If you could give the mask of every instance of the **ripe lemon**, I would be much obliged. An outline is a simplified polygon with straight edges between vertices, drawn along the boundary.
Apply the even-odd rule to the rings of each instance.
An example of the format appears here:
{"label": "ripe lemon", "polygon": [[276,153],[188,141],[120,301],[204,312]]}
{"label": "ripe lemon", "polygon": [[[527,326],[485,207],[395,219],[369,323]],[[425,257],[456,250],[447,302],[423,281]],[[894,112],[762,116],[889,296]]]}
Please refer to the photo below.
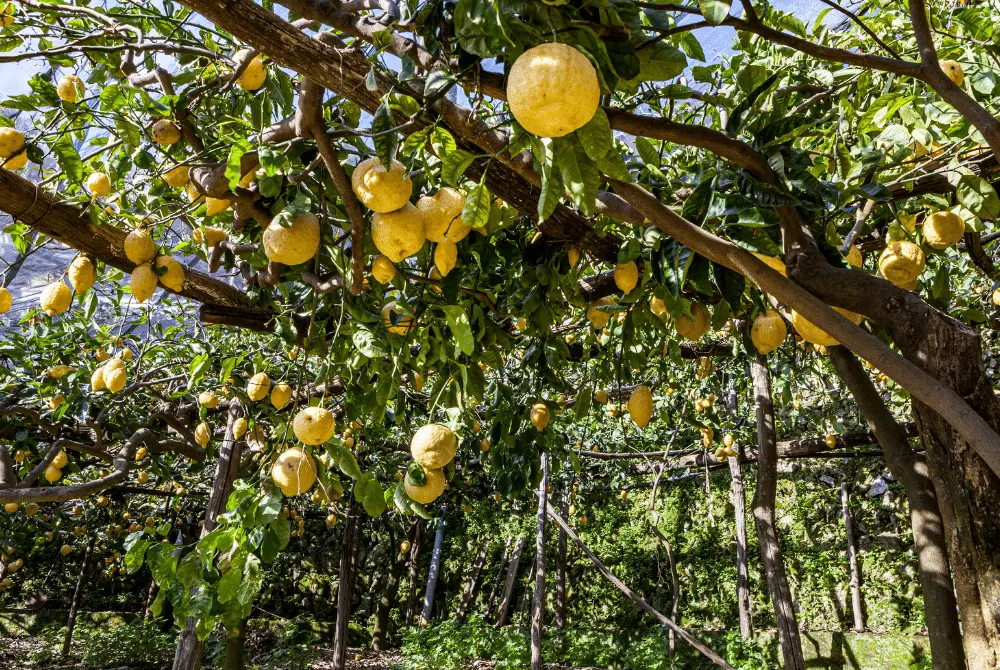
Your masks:
{"label": "ripe lemon", "polygon": [[206,197],[206,216],[213,216],[229,209],[232,203],[229,199],[221,199]]}
{"label": "ripe lemon", "polygon": [[218,395],[211,391],[202,391],[198,397],[198,403],[207,408],[212,409],[218,406],[220,402]]}
{"label": "ripe lemon", "polygon": [[925,240],[929,246],[935,249],[945,249],[955,244],[963,237],[965,230],[965,223],[957,214],[947,211],[939,211],[931,214],[924,220],[922,229]]}
{"label": "ripe lemon", "polygon": [[462,193],[451,187],[440,188],[433,196],[423,196],[417,202],[416,206],[424,218],[426,239],[438,244],[446,239],[456,243],[465,238],[471,229],[463,222],[462,215],[465,202],[465,197]]}
{"label": "ripe lemon", "polygon": [[861,268],[863,265],[863,257],[859,248],[853,244],[849,248],[846,257],[849,266],[856,268]]}
{"label": "ripe lemon", "polygon": [[237,417],[233,424],[233,437],[236,441],[240,439],[246,434],[248,427],[248,423],[245,417]]}
{"label": "ripe lemon", "polygon": [[399,551],[400,549],[400,553],[406,554],[410,551],[411,545],[408,540],[403,540],[400,544]]}
{"label": "ripe lemon", "polygon": [[270,388],[270,380],[266,372],[259,372],[251,377],[246,388],[246,392],[249,398],[253,401],[259,401],[265,397],[268,393]]}
{"label": "ripe lemon", "polygon": [[194,432],[195,440],[202,448],[207,447],[211,439],[212,431],[208,423],[203,421],[199,423]]}
{"label": "ripe lemon", "polygon": [[837,440],[835,435],[831,434],[826,434],[824,439],[827,447],[831,449],[837,447]]}
{"label": "ripe lemon", "polygon": [[[839,344],[838,341],[807,320],[794,310],[791,313],[791,322],[800,336],[805,340],[815,345],[828,346],[833,346]],[[863,317],[859,314],[854,313],[842,308],[833,307],[834,310],[846,317],[855,324],[859,324]]]}
{"label": "ripe lemon", "polygon": [[437,244],[434,254],[434,263],[439,272],[442,277],[447,276],[450,271],[455,267],[457,260],[457,247],[455,243],[449,240],[445,240]]}
{"label": "ripe lemon", "polygon": [[153,295],[157,286],[157,277],[152,268],[152,263],[147,262],[136,267],[132,272],[130,278],[130,287],[133,295],[138,303],[142,303]]}
{"label": "ripe lemon", "polygon": [[651,389],[645,385],[640,385],[635,388],[631,394],[628,403],[628,411],[633,421],[639,428],[643,428],[648,424],[652,417],[653,413],[653,399],[651,393]]}
{"label": "ripe lemon", "polygon": [[614,278],[616,286],[626,295],[630,293],[638,283],[639,275],[637,266],[634,261],[629,261],[628,263],[616,265],[614,272]]}
{"label": "ripe lemon", "polygon": [[305,262],[313,258],[318,250],[321,236],[319,221],[314,214],[306,212],[295,216],[290,226],[286,228],[282,227],[277,221],[272,222],[263,233],[263,241],[265,254],[270,261],[282,263],[288,265],[297,265]]}
{"label": "ripe lemon", "polygon": [[535,428],[539,431],[543,431],[549,423],[550,415],[548,407],[543,403],[537,403],[530,409],[530,421]]}
{"label": "ripe lemon", "polygon": [[703,443],[706,448],[710,446],[714,440],[714,430],[711,426],[707,426],[700,429],[701,434]]}
{"label": "ripe lemon", "polygon": [[784,340],[787,335],[787,329],[783,319],[778,312],[768,309],[765,313],[756,317],[751,328],[751,340],[759,353],[765,355],[778,347]]}
{"label": "ripe lemon", "polygon": [[68,461],[68,457],[65,450],[60,450],[56,455],[50,463],[57,468],[62,469],[67,465]]}
{"label": "ripe lemon", "polygon": [[889,243],[880,256],[878,263],[879,270],[885,278],[896,285],[906,287],[916,280],[925,268],[925,254],[917,244],[903,240]]}
{"label": "ripe lemon", "polygon": [[93,262],[85,256],[81,256],[76,257],[70,264],[67,270],[67,276],[71,285],[76,293],[80,294],[84,293],[92,287],[96,282],[98,277]]}
{"label": "ripe lemon", "polygon": [[146,229],[137,229],[132,231],[126,236],[123,246],[126,257],[134,264],[139,265],[151,261],[156,255],[156,247],[151,235]]}
{"label": "ripe lemon", "polygon": [[444,467],[454,459],[457,449],[457,439],[453,431],[446,426],[439,424],[427,424],[418,429],[412,438],[410,446],[412,459],[427,469],[435,469]]}
{"label": "ripe lemon", "polygon": [[941,69],[953,83],[958,86],[962,86],[964,82],[964,72],[962,66],[957,62],[953,60],[943,60],[938,63]]}
{"label": "ripe lemon", "polygon": [[290,402],[292,395],[292,389],[289,384],[282,382],[275,385],[272,390],[270,396],[271,403],[275,408],[279,410],[285,407]]}
{"label": "ripe lemon", "polygon": [[708,331],[710,324],[710,317],[707,309],[699,303],[692,303],[691,308],[691,316],[686,315],[682,315],[676,318],[674,322],[675,329],[679,335],[693,341],[697,341]]}
{"label": "ripe lemon", "polygon": [[[257,54],[250,62],[237,80],[237,85],[244,90],[251,91],[256,91],[263,85],[266,79],[267,70],[261,59],[261,55]],[[238,51],[234,54],[233,59],[237,64],[242,63],[245,58],[252,52],[247,49]]]}
{"label": "ripe lemon", "polygon": [[62,474],[61,469],[58,468],[50,464],[44,471],[44,476],[47,482],[52,483],[56,482],[61,478]]}
{"label": "ripe lemon", "polygon": [[600,87],[596,70],[588,58],[572,46],[556,43],[545,43],[527,50],[516,59],[508,74],[507,97],[511,113],[520,125],[530,133],[544,137],[562,137],[583,126],[593,118],[600,102]]}
{"label": "ripe lemon", "polygon": [[570,247],[567,251],[567,257],[570,267],[571,268],[575,268],[580,259],[580,250],[576,247]]}
{"label": "ripe lemon", "polygon": [[393,160],[388,172],[377,156],[360,162],[352,174],[352,187],[359,200],[375,213],[386,213],[398,210],[407,204],[412,193],[412,182],[405,174],[405,168],[399,161]]}
{"label": "ripe lemon", "polygon": [[372,219],[372,238],[376,248],[393,262],[397,263],[419,252],[425,242],[425,226],[423,218],[419,210],[407,201],[399,210],[382,213],[376,213]]}
{"label": "ripe lemon", "polygon": [[649,306],[651,311],[658,316],[666,315],[668,311],[664,304],[663,300],[655,296],[650,299]]}
{"label": "ripe lemon", "polygon": [[602,390],[599,390],[594,393],[594,400],[600,404],[604,404],[608,402],[609,397],[606,391]]}
{"label": "ripe lemon", "polygon": [[17,170],[25,167],[28,161],[27,152],[26,150],[10,158],[0,158],[0,167],[10,170]]}
{"label": "ripe lemon", "polygon": [[59,79],[56,87],[59,98],[65,102],[76,103],[80,92],[84,90],[84,86],[82,80],[75,75],[66,75]]}
{"label": "ripe lemon", "polygon": [[91,386],[93,392],[99,392],[107,389],[103,374],[105,369],[102,366],[95,369],[91,376]]}
{"label": "ripe lemon", "polygon": [[734,438],[732,434],[726,434],[723,438],[723,444],[725,449],[732,449],[734,442]]}
{"label": "ripe lemon", "polygon": [[418,503],[426,505],[431,503],[435,500],[443,493],[445,485],[445,477],[443,471],[439,469],[433,469],[429,470],[425,468],[424,473],[426,477],[426,482],[424,486],[414,486],[404,477],[403,483],[406,494],[413,500]]}
{"label": "ripe lemon", "polygon": [[127,380],[127,375],[124,362],[122,359],[116,357],[109,360],[104,366],[103,379],[108,391],[112,393],[117,393],[123,389]]}
{"label": "ripe lemon", "polygon": [[57,396],[50,397],[48,401],[48,406],[50,410],[54,410],[58,408],[65,401],[65,397],[62,395],[55,395]]}
{"label": "ripe lemon", "polygon": [[333,437],[335,430],[335,417],[329,410],[319,407],[308,407],[299,411],[293,420],[293,430],[296,438],[308,445],[319,445],[325,443]]}
{"label": "ripe lemon", "polygon": [[42,292],[40,298],[40,305],[42,309],[47,315],[52,316],[64,313],[70,306],[72,299],[72,293],[70,289],[66,284],[59,280],[47,286]]}
{"label": "ripe lemon", "polygon": [[189,181],[189,166],[185,165],[179,165],[162,174],[161,177],[166,184],[174,188],[186,186]]}
{"label": "ripe lemon", "polygon": [[605,297],[591,302],[587,312],[587,318],[595,330],[600,330],[606,327],[610,322],[612,315],[610,312],[604,312],[596,308],[603,306],[609,306],[615,303],[610,297]]}
{"label": "ripe lemon", "polygon": [[382,284],[388,284],[395,276],[397,271],[394,265],[390,259],[384,255],[379,254],[373,261],[372,266],[372,275],[376,281]]}
{"label": "ripe lemon", "polygon": [[287,497],[298,495],[310,489],[315,482],[317,469],[313,457],[298,448],[291,448],[283,451],[272,467],[271,474],[272,479]]}
{"label": "ripe lemon", "polygon": [[185,273],[183,266],[176,260],[169,256],[158,256],[155,265],[158,269],[165,268],[166,272],[157,276],[159,283],[176,292],[180,292],[183,288]]}
{"label": "ripe lemon", "polygon": [[[0,158],[7,159],[20,154],[25,150],[25,139],[22,133],[11,127],[0,127]],[[16,169],[10,167],[9,161],[4,167],[11,169]]]}
{"label": "ripe lemon", "polygon": [[102,172],[95,172],[90,174],[86,180],[85,185],[90,194],[96,197],[100,197],[108,195],[111,189],[110,181],[107,175]]}
{"label": "ripe lemon", "polygon": [[162,146],[171,145],[179,141],[181,137],[181,131],[178,125],[167,119],[160,119],[153,124],[151,131],[151,136],[153,141]]}
{"label": "ripe lemon", "polygon": [[787,270],[785,265],[781,259],[757,253],[753,253],[754,256],[782,275],[787,277]]}
{"label": "ripe lemon", "polygon": [[12,300],[12,295],[8,289],[4,287],[0,287],[0,314],[3,314],[9,311],[12,306],[13,298]]}
{"label": "ripe lemon", "polygon": [[201,244],[204,239],[208,247],[213,247],[228,238],[228,233],[224,230],[219,228],[208,226],[201,228],[195,228],[192,232],[192,238],[196,244]]}
{"label": "ripe lemon", "polygon": [[59,379],[68,374],[75,371],[77,369],[73,366],[61,365],[51,367],[47,372],[48,376],[54,379]]}
{"label": "ripe lemon", "polygon": [[[414,317],[407,314],[403,314],[395,302],[390,302],[383,306],[381,313],[385,327],[391,333],[402,335],[406,335],[414,326]],[[393,324],[394,315],[399,315],[397,324]]]}
{"label": "ripe lemon", "polygon": [[189,182],[185,188],[185,192],[188,198],[191,203],[199,203],[205,200],[205,196],[201,194],[201,193],[193,182]]}

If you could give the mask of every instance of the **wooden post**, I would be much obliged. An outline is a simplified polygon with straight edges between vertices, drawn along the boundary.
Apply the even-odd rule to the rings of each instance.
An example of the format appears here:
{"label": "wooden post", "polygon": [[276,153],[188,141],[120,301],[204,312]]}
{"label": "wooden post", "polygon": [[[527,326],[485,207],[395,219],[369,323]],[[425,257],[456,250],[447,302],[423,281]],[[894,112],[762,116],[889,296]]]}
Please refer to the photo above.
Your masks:
{"label": "wooden post", "polygon": [[[565,627],[566,599],[566,569],[567,547],[567,535],[563,529],[559,527],[555,587],[555,626],[561,629]],[[564,517],[568,517],[568,497],[563,489],[561,497],[561,512]]]}
{"label": "wooden post", "polygon": [[334,639],[334,652],[331,666],[332,670],[345,670],[349,632],[348,626],[351,614],[357,565],[361,509],[352,501],[348,508],[339,566],[339,576],[337,610]]}
{"label": "wooden post", "polygon": [[536,571],[536,564],[533,558],[531,567],[528,573],[524,588],[522,595],[515,610],[517,617],[517,626],[520,627],[524,625],[524,619],[529,608],[529,603],[531,602]]}
{"label": "wooden post", "polygon": [[775,525],[775,505],[777,482],[777,451],[770,377],[765,356],[758,354],[751,362],[751,375],[756,404],[758,443],[758,478],[754,501],[754,515],[764,570],[775,613],[779,641],[782,648],[785,670],[805,670],[805,663],[794,606],[784,567],[780,546]]}
{"label": "wooden post", "polygon": [[428,626],[432,615],[435,591],[438,579],[441,561],[445,527],[445,520],[442,515],[437,521],[437,526],[429,570],[420,625],[424,627]]}
{"label": "wooden post", "polygon": [[864,632],[865,627],[860,586],[860,575],[854,538],[852,517],[849,508],[849,494],[847,482],[843,482],[840,489],[840,495],[842,511],[845,527],[845,531],[850,572],[850,583],[853,617],[853,631],[858,632]]}
{"label": "wooden post", "polygon": [[516,581],[522,553],[527,540],[523,537],[519,537],[516,543],[508,568],[506,580],[497,615],[495,621],[495,625],[502,626],[505,624],[510,605],[512,592]]}
{"label": "wooden post", "polygon": [[510,555],[512,537],[507,537],[503,553],[500,561],[497,567],[497,573],[495,578],[488,598],[485,604],[484,613],[484,619],[488,619],[492,616],[500,585],[503,581],[504,576],[504,572],[507,566]]}
{"label": "wooden post", "polygon": [[531,670],[542,670],[542,638],[544,619],[546,564],[546,511],[548,503],[547,491],[549,476],[549,463],[547,453],[541,455],[542,475],[538,490],[538,502],[535,569],[535,582],[531,623]]}
{"label": "wooden post", "polygon": [[421,519],[418,523],[416,535],[411,547],[410,558],[410,567],[407,600],[405,615],[405,625],[408,626],[412,625],[416,612],[417,581],[419,573],[419,558],[425,533],[425,523]]}
{"label": "wooden post", "polygon": [[746,640],[753,637],[751,604],[749,587],[745,498],[745,493],[740,462],[738,458],[727,458],[731,474],[731,499],[734,509],[734,513],[737,547],[737,594],[741,637]]}
{"label": "wooden post", "polygon": [[[676,565],[676,560],[670,543],[668,539],[659,529],[657,525],[659,518],[659,512],[654,512],[651,526],[654,532],[657,536],[664,547],[667,554],[668,562],[672,583],[672,599],[670,619],[676,626],[678,620],[680,588],[678,575]],[[668,628],[668,646],[671,659],[673,659],[676,651],[676,636],[673,628]]]}
{"label": "wooden post", "polygon": [[[377,607],[372,642],[372,648],[378,651],[385,650],[388,646],[388,641],[391,609],[396,602],[401,577],[409,555],[398,551],[394,560],[388,572],[382,588],[382,594]],[[411,551],[417,530],[418,524],[415,520],[407,531],[406,538],[411,544]]]}
{"label": "wooden post", "polygon": [[66,631],[62,651],[62,658],[65,662],[70,653],[73,634],[76,620],[83,592],[83,586],[87,578],[87,572],[91,557],[94,547],[96,538],[92,536],[85,553],[72,600],[67,621]]}
{"label": "wooden post", "polygon": [[473,564],[471,572],[462,593],[456,612],[456,619],[460,621],[467,616],[470,606],[474,603],[481,583],[481,578],[482,570],[489,547],[490,543],[489,539],[485,539],[480,542],[480,546]]}

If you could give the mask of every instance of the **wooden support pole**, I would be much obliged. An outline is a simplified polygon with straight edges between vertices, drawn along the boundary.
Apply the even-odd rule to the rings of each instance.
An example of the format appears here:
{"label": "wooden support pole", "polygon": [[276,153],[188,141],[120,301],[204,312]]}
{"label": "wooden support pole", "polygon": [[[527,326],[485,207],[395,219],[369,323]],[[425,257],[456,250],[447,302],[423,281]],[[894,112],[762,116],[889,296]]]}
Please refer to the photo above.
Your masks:
{"label": "wooden support pole", "polygon": [[348,626],[351,614],[357,568],[360,530],[361,511],[357,504],[353,502],[348,506],[347,521],[345,525],[343,544],[340,557],[337,607],[332,664],[332,670],[342,670],[346,667],[349,632]]}
{"label": "wooden support pole", "polygon": [[[567,535],[563,529],[559,527],[558,536],[558,542],[555,587],[555,627],[562,629],[566,624],[566,572],[567,546]],[[564,517],[568,516],[568,497],[564,489],[561,496],[561,512]]]}
{"label": "wooden support pole", "polygon": [[847,550],[850,572],[850,586],[853,616],[853,631],[858,632],[864,632],[865,627],[860,586],[860,575],[854,538],[852,518],[849,507],[849,492],[847,483],[843,482],[840,488],[840,495],[842,514],[844,519]]}
{"label": "wooden support pole", "polygon": [[85,552],[83,560],[71,603],[67,623],[62,652],[62,658],[64,661],[69,657],[75,624],[79,608],[83,593],[83,588],[87,578],[87,572],[96,539],[92,536]]}
{"label": "wooden support pole", "polygon": [[549,458],[547,453],[541,455],[542,475],[538,490],[537,531],[536,535],[535,582],[531,623],[531,670],[542,670],[542,638],[544,622],[546,567],[546,511],[548,504]]}
{"label": "wooden support pole", "polygon": [[405,612],[404,625],[408,626],[412,625],[416,612],[417,581],[419,573],[419,559],[426,528],[423,520],[419,520],[414,541],[412,543],[410,554],[410,567],[406,609]]}
{"label": "wooden support pole", "polygon": [[479,548],[468,579],[463,590],[456,612],[456,619],[460,621],[464,619],[467,615],[470,607],[474,604],[481,582],[482,570],[488,551],[490,544],[489,538],[482,540],[479,544]]}
{"label": "wooden support pole", "polygon": [[[382,594],[377,606],[372,642],[372,648],[379,652],[388,648],[391,608],[396,604],[400,581],[410,555],[398,551],[383,583]],[[406,538],[412,548],[419,525],[418,521],[414,521],[407,531]],[[401,613],[405,616],[405,612]]]}
{"label": "wooden support pole", "polygon": [[443,516],[438,518],[434,544],[431,557],[420,625],[424,627],[428,626],[432,616],[436,586],[438,580],[442,556],[445,527],[445,520]]}
{"label": "wooden support pole", "polygon": [[500,561],[497,567],[497,572],[488,598],[485,604],[484,613],[484,619],[488,619],[492,616],[496,599],[499,594],[500,585],[503,581],[506,568],[510,557],[512,538],[507,536],[503,553]]}
{"label": "wooden support pole", "polygon": [[510,605],[513,590],[516,580],[520,564],[521,557],[527,540],[523,537],[519,537],[516,543],[511,557],[503,592],[494,625],[501,626],[505,625]]}
{"label": "wooden support pole", "polygon": [[738,458],[727,458],[731,475],[731,486],[730,493],[734,511],[736,538],[737,588],[737,595],[741,637],[746,640],[753,637],[752,615],[749,584],[745,498],[745,493],[740,462]]}

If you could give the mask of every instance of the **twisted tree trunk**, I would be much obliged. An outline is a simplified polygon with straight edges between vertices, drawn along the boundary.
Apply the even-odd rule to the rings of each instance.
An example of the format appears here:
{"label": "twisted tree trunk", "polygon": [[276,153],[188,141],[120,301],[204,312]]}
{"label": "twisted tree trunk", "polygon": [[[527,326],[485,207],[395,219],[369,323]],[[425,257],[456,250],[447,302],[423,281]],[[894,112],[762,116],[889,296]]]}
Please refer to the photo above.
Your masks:
{"label": "twisted tree trunk", "polygon": [[549,476],[549,465],[548,456],[544,451],[541,457],[542,469],[542,476],[538,490],[538,507],[537,516],[535,585],[534,590],[531,623],[531,670],[542,670],[542,638],[544,619],[546,564],[546,511],[548,503],[547,491]]}
{"label": "twisted tree trunk", "polygon": [[738,458],[727,458],[731,474],[731,500],[734,507],[734,513],[737,549],[737,595],[741,637],[748,640],[753,636],[751,604],[749,586],[745,497],[745,493],[740,462]]}
{"label": "twisted tree trunk", "polygon": [[[385,650],[388,646],[391,610],[397,599],[400,581],[410,555],[398,552],[385,578],[382,590],[382,595],[378,603],[372,641],[372,648],[379,651]],[[417,532],[418,522],[413,522],[407,531],[406,538],[411,544],[411,550]]]}
{"label": "twisted tree trunk", "polygon": [[517,576],[521,558],[526,542],[525,537],[520,537],[517,541],[510,560],[503,592],[495,622],[496,626],[503,626],[507,618],[513,590]]}
{"label": "twisted tree trunk", "polygon": [[335,630],[332,665],[332,670],[343,670],[346,666],[347,649],[349,641],[349,626],[357,570],[360,527],[360,511],[352,496],[352,501],[348,508],[347,519],[340,559],[338,581],[337,616]]}
{"label": "twisted tree trunk", "polygon": [[65,660],[69,657],[76,620],[83,593],[83,588],[87,578],[87,572],[95,544],[96,538],[92,537],[86,549],[70,607],[64,639],[62,651],[62,659]]}
{"label": "twisted tree trunk", "polygon": [[840,491],[842,514],[844,520],[847,551],[849,563],[851,598],[852,602],[853,628],[854,632],[864,632],[865,627],[860,585],[860,576],[853,530],[853,522],[849,507],[849,495],[848,486],[845,481],[841,486]]}

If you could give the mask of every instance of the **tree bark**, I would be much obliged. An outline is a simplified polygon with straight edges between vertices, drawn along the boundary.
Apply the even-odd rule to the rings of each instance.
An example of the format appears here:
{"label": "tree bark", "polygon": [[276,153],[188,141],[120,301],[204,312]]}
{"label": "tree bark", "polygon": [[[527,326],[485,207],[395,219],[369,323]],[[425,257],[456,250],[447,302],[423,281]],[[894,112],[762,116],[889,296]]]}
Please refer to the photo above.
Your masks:
{"label": "tree bark", "polygon": [[[555,627],[562,629],[566,624],[566,572],[567,546],[567,535],[563,529],[559,527],[558,536],[558,542],[555,587]],[[568,498],[564,489],[561,496],[561,512],[564,517],[568,517]]]}
{"label": "tree bark", "polygon": [[349,507],[339,565],[337,612],[334,640],[333,655],[331,666],[332,670],[343,670],[346,666],[347,649],[349,641],[349,623],[354,593],[358,555],[361,511],[353,500]]}
{"label": "tree bark", "polygon": [[547,538],[546,525],[546,511],[548,503],[547,489],[549,478],[549,465],[548,454],[543,452],[541,457],[542,475],[538,490],[538,500],[536,546],[536,565],[531,624],[531,670],[542,670],[542,637],[544,620],[546,565],[546,542]]}
{"label": "tree bark", "polygon": [[484,609],[484,619],[488,619],[492,616],[497,597],[499,593],[500,585],[503,581],[506,568],[510,557],[511,545],[513,541],[511,537],[507,537],[503,553],[500,561],[497,567],[497,573]]}
{"label": "tree bark", "polygon": [[[376,618],[373,631],[372,648],[378,651],[382,651],[388,648],[388,644],[391,610],[397,599],[401,577],[406,566],[409,555],[399,551],[387,574],[383,585],[382,594],[376,610]],[[418,527],[418,522],[413,522],[407,531],[406,538],[411,544],[411,551]]]}
{"label": "tree bark", "polygon": [[428,576],[420,625],[424,627],[428,626],[432,616],[435,594],[441,562],[445,527],[445,520],[443,516],[438,519],[433,550],[429,567]]}
{"label": "tree bark", "polygon": [[737,550],[737,595],[741,637],[749,640],[753,635],[752,613],[749,586],[745,494],[741,468],[738,458],[727,458],[731,474],[731,499],[734,509]]}
{"label": "tree bark", "polygon": [[764,356],[758,355],[751,362],[751,374],[756,404],[758,443],[758,479],[754,499],[754,515],[764,570],[775,613],[779,640],[782,648],[785,670],[805,670],[805,664],[793,601],[784,567],[780,545],[775,526],[775,504],[777,480],[777,455],[775,429],[769,370]]}
{"label": "tree bark", "polygon": [[230,635],[226,640],[226,645],[224,670],[244,670],[245,663],[244,658],[246,635],[246,627],[248,623],[248,619],[244,619],[240,624],[235,633]]}
{"label": "tree bark", "polygon": [[416,606],[417,582],[419,574],[419,557],[426,529],[424,521],[420,520],[417,527],[416,535],[411,547],[410,558],[410,567],[407,600],[405,615],[405,626],[410,626],[412,623],[416,614]]}
{"label": "tree bark", "polygon": [[[964,670],[966,663],[955,595],[955,588],[950,571],[946,530],[934,485],[929,476],[927,465],[909,446],[907,433],[894,418],[857,358],[842,347],[829,347],[828,351],[832,363],[854,397],[867,423],[875,433],[885,455],[887,465],[893,477],[903,485],[907,497],[921,584],[924,597],[925,617],[931,649],[933,670]],[[964,632],[967,640],[972,632],[966,620]]]}
{"label": "tree bark", "polygon": [[456,611],[456,617],[459,621],[464,620],[468,613],[470,607],[475,601],[480,587],[482,570],[490,544],[489,539],[485,539],[480,543],[480,547],[475,558],[470,575],[463,590],[458,607]]}
{"label": "tree bark", "polygon": [[62,659],[65,661],[69,657],[74,629],[76,620],[83,594],[83,588],[87,578],[87,571],[93,551],[96,539],[92,537],[86,549],[70,607],[62,651]]}
{"label": "tree bark", "polygon": [[865,626],[860,585],[860,575],[854,538],[853,523],[849,507],[849,495],[848,486],[846,482],[841,484],[840,493],[842,512],[845,525],[845,532],[850,575],[850,587],[852,606],[854,632],[864,632]]}
{"label": "tree bark", "polygon": [[494,625],[501,626],[505,624],[511,600],[513,590],[516,580],[522,554],[526,541],[525,537],[520,537],[517,541],[510,560],[503,592]]}

